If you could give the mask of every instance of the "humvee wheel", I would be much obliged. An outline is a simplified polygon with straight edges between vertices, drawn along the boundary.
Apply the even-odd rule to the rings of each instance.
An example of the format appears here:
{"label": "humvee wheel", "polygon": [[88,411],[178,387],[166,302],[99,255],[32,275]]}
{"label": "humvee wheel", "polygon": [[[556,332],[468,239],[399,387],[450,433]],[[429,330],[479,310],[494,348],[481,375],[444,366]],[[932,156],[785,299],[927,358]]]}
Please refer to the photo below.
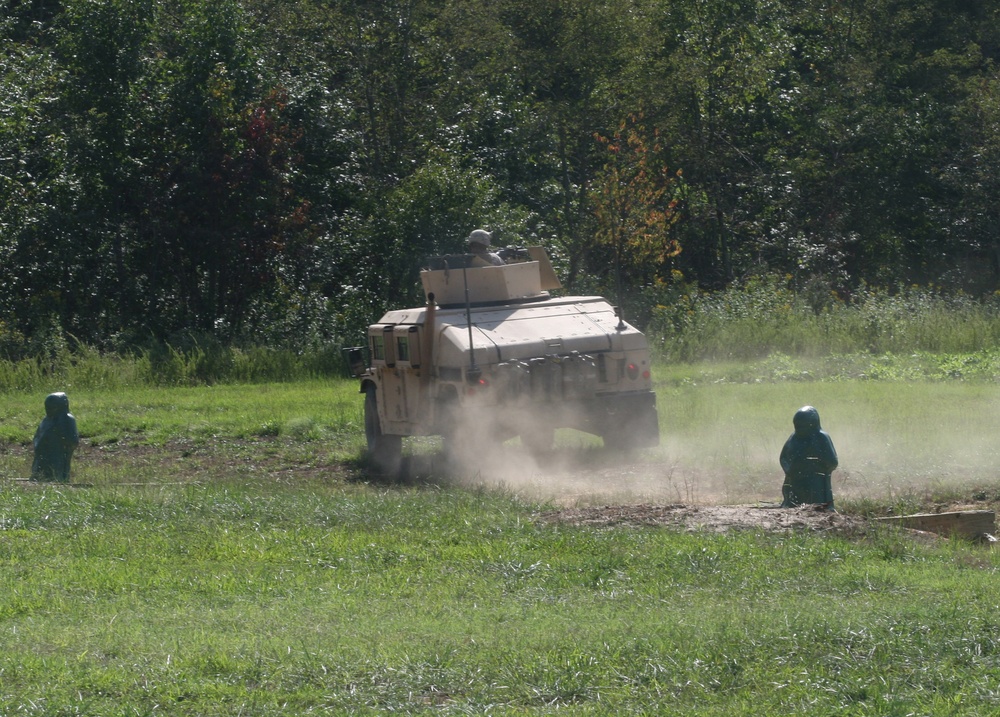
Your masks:
{"label": "humvee wheel", "polygon": [[550,452],[553,447],[555,430],[549,427],[538,427],[533,430],[521,434],[520,439],[523,446],[533,455],[543,455]]}
{"label": "humvee wheel", "polygon": [[376,390],[375,386],[367,386],[365,400],[365,432],[367,444],[367,456],[372,465],[380,474],[396,476],[400,470],[402,451],[402,437],[398,435],[387,435],[382,432],[378,416]]}
{"label": "humvee wheel", "polygon": [[607,430],[602,436],[604,445],[608,450],[625,454],[630,454],[636,450],[637,446],[637,442],[634,437],[628,430],[628,426],[620,426],[615,428]]}

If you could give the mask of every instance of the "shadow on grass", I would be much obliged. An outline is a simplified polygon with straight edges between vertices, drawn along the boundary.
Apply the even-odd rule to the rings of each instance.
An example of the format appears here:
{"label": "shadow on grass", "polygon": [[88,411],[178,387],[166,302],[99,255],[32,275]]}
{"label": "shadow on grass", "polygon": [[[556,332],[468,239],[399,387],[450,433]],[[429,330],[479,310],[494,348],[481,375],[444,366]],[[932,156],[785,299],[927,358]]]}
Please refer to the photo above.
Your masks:
{"label": "shadow on grass", "polygon": [[436,488],[451,487],[458,483],[450,479],[446,468],[447,460],[442,450],[434,454],[412,453],[404,452],[398,471],[388,473],[381,470],[371,459],[364,450],[345,461],[345,467],[349,470],[349,482],[388,487],[432,487]]}

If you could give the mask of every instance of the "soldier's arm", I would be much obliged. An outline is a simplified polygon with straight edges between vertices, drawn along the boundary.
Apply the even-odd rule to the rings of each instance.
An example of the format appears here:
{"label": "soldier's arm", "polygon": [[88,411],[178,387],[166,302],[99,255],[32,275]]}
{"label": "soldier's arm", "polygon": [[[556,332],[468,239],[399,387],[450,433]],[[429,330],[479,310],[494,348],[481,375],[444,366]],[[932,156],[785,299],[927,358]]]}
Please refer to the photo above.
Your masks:
{"label": "soldier's arm", "polygon": [[821,448],[820,458],[824,463],[826,467],[826,472],[831,472],[838,467],[839,463],[837,454],[831,438],[825,431],[821,431],[820,436],[821,440],[820,444]]}

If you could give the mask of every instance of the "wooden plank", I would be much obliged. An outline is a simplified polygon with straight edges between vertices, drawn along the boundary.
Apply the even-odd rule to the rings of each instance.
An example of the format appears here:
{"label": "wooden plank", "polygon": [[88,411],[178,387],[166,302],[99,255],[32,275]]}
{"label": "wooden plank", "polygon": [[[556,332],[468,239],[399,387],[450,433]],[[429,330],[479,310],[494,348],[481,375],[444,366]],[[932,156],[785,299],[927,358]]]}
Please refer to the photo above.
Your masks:
{"label": "wooden plank", "polygon": [[916,514],[905,516],[878,518],[879,521],[898,524],[904,527],[973,540],[987,540],[987,536],[996,533],[996,520],[995,511],[985,510],[975,510],[928,514]]}

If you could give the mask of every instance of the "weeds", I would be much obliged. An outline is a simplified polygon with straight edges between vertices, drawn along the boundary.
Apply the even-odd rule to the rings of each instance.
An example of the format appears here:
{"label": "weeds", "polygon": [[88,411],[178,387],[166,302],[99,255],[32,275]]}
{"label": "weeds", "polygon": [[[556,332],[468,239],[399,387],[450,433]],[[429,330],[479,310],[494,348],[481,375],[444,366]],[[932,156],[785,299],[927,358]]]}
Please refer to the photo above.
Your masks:
{"label": "weeds", "polygon": [[813,291],[794,292],[785,278],[773,277],[754,277],[741,286],[710,294],[693,289],[674,295],[654,309],[650,327],[659,356],[667,362],[689,362],[709,360],[757,360],[776,353],[811,358],[826,356],[936,354],[967,356],[986,351],[991,372],[996,370],[996,351],[1000,343],[1000,301],[994,296],[979,301],[962,294],[946,294],[929,287],[901,287],[894,291],[864,287],[847,300],[829,293],[819,301]]}
{"label": "weeds", "polygon": [[[651,293],[643,299],[651,304],[648,332],[660,365],[713,361],[756,365],[742,371],[767,380],[867,379],[878,380],[997,380],[1000,376],[1000,296],[977,300],[962,294],[946,294],[929,287],[901,287],[893,291],[864,287],[847,300],[811,285],[795,292],[785,278],[755,276],[744,284],[716,293],[704,293],[682,284],[670,285],[663,297]],[[12,359],[0,359],[0,393],[43,390],[52,385],[89,390],[142,386],[183,386],[291,381],[346,375],[347,369],[339,348],[333,345],[302,349],[224,346],[210,336],[185,336],[173,344],[155,344],[128,354],[106,354],[62,336],[55,326],[37,347],[37,355]]]}
{"label": "weeds", "polygon": [[92,390],[124,388],[260,383],[303,380],[346,375],[346,365],[337,346],[300,352],[262,347],[237,348],[224,346],[210,339],[187,342],[182,348],[163,344],[131,354],[108,354],[78,343],[71,348],[65,346],[45,355],[14,360],[0,359],[0,393],[47,390],[51,386]]}

